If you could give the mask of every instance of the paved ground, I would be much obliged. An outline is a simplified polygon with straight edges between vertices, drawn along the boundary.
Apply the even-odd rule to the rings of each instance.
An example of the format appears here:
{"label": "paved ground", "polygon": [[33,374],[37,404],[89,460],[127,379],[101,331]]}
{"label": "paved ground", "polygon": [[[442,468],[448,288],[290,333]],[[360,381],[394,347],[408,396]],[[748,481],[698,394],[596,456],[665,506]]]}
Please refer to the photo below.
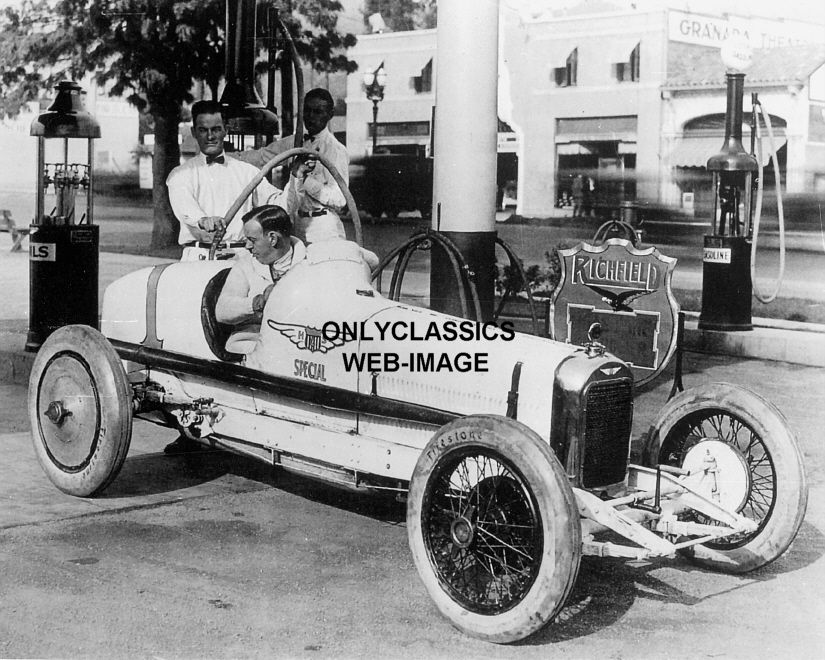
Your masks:
{"label": "paved ground", "polygon": [[[408,550],[403,506],[391,501],[348,495],[221,452],[174,458],[165,457],[160,450],[171,437],[166,430],[138,421],[124,470],[102,497],[92,500],[64,496],[49,483],[34,459],[27,430],[24,387],[0,385],[0,437],[6,458],[0,466],[0,638],[0,657],[169,658],[237,657],[398,658],[706,658],[819,658],[825,645],[825,599],[821,587],[825,578],[825,390],[825,369],[786,366],[782,363],[693,355],[687,361],[686,385],[696,385],[713,380],[748,382],[782,409],[800,439],[811,484],[809,511],[793,549],[771,566],[746,576],[726,576],[698,570],[682,559],[653,563],[584,559],[575,591],[557,623],[518,646],[497,647],[468,638],[452,628],[436,611],[419,581]],[[635,437],[639,436],[667,397],[667,381],[637,399]]]}

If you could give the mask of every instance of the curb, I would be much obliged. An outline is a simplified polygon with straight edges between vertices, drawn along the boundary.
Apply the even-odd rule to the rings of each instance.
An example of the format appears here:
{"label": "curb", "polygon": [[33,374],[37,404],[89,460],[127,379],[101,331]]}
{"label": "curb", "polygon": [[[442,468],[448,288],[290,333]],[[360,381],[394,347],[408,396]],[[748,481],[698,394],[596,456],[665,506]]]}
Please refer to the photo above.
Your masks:
{"label": "curb", "polygon": [[753,330],[733,332],[702,330],[698,328],[698,313],[686,311],[684,349],[688,351],[783,362],[800,365],[816,367],[825,367],[825,325],[803,323],[771,319],[753,318]]}
{"label": "curb", "polygon": [[27,385],[32,366],[36,354],[24,350],[26,334],[2,333],[0,337],[0,384],[8,384]]}

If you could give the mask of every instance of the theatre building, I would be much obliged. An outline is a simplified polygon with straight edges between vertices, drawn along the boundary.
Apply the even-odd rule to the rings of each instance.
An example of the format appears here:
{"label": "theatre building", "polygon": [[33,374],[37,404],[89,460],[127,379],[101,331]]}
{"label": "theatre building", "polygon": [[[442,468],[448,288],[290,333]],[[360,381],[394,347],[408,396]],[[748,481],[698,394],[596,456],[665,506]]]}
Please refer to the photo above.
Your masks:
{"label": "theatre building", "polygon": [[[573,179],[580,174],[592,183],[594,203],[613,208],[625,200],[659,204],[691,213],[710,198],[710,178],[704,164],[723,144],[726,100],[725,69],[719,51],[729,39],[746,39],[753,50],[752,64],[746,71],[744,145],[750,146],[751,93],[756,93],[764,111],[770,115],[784,192],[825,191],[825,29],[819,25],[726,15],[715,16],[656,8],[568,15],[523,15],[503,3],[499,47],[499,186],[512,179],[520,215],[546,217],[569,205]],[[360,67],[349,76],[347,91],[347,142],[351,157],[356,160],[377,153],[429,153],[435,97],[436,30],[361,35],[349,55]],[[364,75],[384,69],[384,98],[374,103],[365,93]],[[775,175],[766,169],[765,184],[772,187]],[[767,163],[769,147],[764,139],[762,161]]]}

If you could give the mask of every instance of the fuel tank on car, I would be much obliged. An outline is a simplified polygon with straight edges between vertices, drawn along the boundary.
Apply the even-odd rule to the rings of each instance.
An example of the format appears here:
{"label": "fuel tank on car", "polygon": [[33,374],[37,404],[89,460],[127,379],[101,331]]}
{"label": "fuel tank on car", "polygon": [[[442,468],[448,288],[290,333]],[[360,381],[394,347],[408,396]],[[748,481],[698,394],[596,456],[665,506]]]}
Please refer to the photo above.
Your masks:
{"label": "fuel tank on car", "polygon": [[218,359],[207,340],[201,310],[210,303],[205,298],[209,284],[215,281],[217,276],[231,267],[231,261],[195,261],[189,262],[173,262],[139,270],[120,278],[107,287],[104,295],[100,330],[109,338],[211,359]]}

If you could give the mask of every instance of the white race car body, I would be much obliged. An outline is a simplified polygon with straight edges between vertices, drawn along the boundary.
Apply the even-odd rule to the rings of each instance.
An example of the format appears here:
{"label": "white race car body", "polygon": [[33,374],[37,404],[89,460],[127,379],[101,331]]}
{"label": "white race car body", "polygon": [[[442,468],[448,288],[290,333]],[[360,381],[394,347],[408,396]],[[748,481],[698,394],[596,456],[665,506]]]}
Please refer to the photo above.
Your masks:
{"label": "white race car body", "polygon": [[463,631],[489,641],[512,642],[530,635],[557,616],[574,586],[582,554],[643,559],[685,552],[700,564],[734,572],[751,571],[777,558],[791,545],[805,514],[807,491],[801,455],[792,432],[773,404],[733,384],[714,384],[681,393],[668,402],[650,428],[642,451],[644,466],[629,465],[634,386],[630,369],[592,338],[580,348],[387,300],[373,286],[359,246],[342,240],[310,244],[306,259],[279,280],[264,309],[261,330],[243,355],[226,350],[231,328],[216,322],[215,306],[232,263],[220,260],[159,265],[122,277],[105,291],[100,332],[83,324],[59,328],[42,344],[31,370],[28,404],[36,456],[50,479],[63,491],[86,498],[104,490],[118,474],[129,450],[134,415],[177,429],[189,439],[241,453],[345,487],[391,492],[407,500],[407,529],[413,559],[425,587],[441,612]]}
{"label": "white race car body", "polygon": [[[395,480],[408,482],[420,453],[437,428],[454,417],[478,414],[508,414],[508,399],[518,397],[516,418],[551,443],[551,423],[560,365],[565,364],[566,379],[581,393],[588,382],[622,388],[627,413],[596,443],[617,446],[613,483],[623,481],[629,447],[631,384],[628,368],[610,355],[588,354],[580,348],[528,335],[515,334],[383,298],[371,285],[368,272],[352,242],[333,242],[310,245],[306,260],[291,270],[277,285],[265,309],[260,338],[243,366],[306,385],[328,402],[313,403],[280,393],[279,388],[228,386],[226,381],[151,369],[151,378],[169,396],[192,400],[210,398],[220,407],[220,415],[203,417],[198,425],[199,435],[243,442],[270,450],[273,462],[300,457]],[[104,299],[101,328],[107,338],[213,361],[218,360],[203,315],[213,300],[205,301],[204,291],[232,262],[206,261],[168,264],[131,273],[108,287]],[[384,409],[358,403],[379,401],[400,402],[433,411],[432,416],[395,414],[392,402]],[[129,365],[132,381],[147,376],[142,365]],[[334,404],[340,390],[357,395],[345,405]],[[518,363],[519,374],[513,391],[513,375]]]}

